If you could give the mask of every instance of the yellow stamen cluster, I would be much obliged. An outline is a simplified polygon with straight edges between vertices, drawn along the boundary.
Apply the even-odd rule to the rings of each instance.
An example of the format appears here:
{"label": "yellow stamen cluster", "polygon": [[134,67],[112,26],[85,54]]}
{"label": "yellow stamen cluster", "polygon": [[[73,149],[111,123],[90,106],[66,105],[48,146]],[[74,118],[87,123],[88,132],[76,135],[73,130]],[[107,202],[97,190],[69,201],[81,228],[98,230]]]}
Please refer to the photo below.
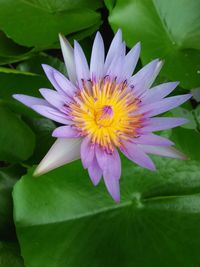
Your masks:
{"label": "yellow stamen cluster", "polygon": [[136,130],[140,125],[140,116],[131,115],[133,114],[131,113],[138,109],[138,101],[134,96],[132,91],[127,87],[125,83],[116,83],[118,82],[105,79],[95,83],[89,82],[83,82],[84,86],[78,95],[74,98],[74,102],[70,104],[71,115],[73,119],[76,128],[81,132],[83,136],[87,135],[90,136],[92,143],[100,145],[109,151],[113,151],[114,146],[119,147],[122,140],[126,140],[135,136],[136,134]]}

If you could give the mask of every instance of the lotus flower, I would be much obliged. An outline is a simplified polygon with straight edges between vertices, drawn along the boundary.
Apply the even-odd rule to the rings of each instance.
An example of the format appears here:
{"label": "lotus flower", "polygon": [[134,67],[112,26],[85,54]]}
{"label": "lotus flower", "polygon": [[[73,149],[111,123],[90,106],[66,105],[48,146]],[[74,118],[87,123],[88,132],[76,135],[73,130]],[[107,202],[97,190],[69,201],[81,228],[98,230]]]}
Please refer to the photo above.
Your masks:
{"label": "lotus flower", "polygon": [[55,89],[39,89],[43,99],[25,95],[14,95],[14,98],[46,117],[64,125],[55,129],[52,135],[57,139],[47,154],[36,169],[35,175],[40,175],[65,164],[81,158],[83,167],[87,169],[92,182],[96,186],[102,177],[109,193],[116,202],[120,201],[119,181],[121,174],[121,163],[118,151],[122,152],[127,158],[144,168],[154,171],[156,167],[148,154],[153,154],[180,159],[185,159],[184,155],[171,146],[175,145],[169,140],[153,133],[185,124],[187,120],[183,118],[155,117],[157,115],[179,106],[190,98],[191,94],[167,97],[177,86],[179,82],[170,82],[157,85],[150,89],[163,64],[157,59],[152,61],[133,75],[140,53],[140,43],[138,43],[126,54],[125,42],[122,42],[122,32],[118,30],[105,57],[104,43],[99,31],[96,35],[92,49],[91,58],[89,67],[83,51],[78,42],[74,40],[74,49],[62,35],[59,36],[63,55],[68,74],[68,78],[53,68],[47,65],[43,65],[44,72]]}

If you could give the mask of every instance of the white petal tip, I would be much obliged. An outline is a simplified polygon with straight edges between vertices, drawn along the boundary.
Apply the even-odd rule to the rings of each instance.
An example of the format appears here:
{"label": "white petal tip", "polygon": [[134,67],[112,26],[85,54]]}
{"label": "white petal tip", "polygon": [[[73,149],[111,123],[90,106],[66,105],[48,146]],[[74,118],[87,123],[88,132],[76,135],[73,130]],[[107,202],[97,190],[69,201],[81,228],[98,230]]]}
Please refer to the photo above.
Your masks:
{"label": "white petal tip", "polygon": [[12,97],[17,100],[19,100],[19,99],[21,95],[19,94],[13,94]]}
{"label": "white petal tip", "polygon": [[59,39],[61,46],[63,45],[67,45],[71,47],[70,43],[69,42],[64,35],[65,34],[59,33]]}
{"label": "white petal tip", "polygon": [[47,73],[45,72],[51,69],[51,67],[49,65],[45,64],[41,64],[42,67],[45,73]]}
{"label": "white petal tip", "polygon": [[35,170],[33,174],[33,176],[37,177],[42,175],[44,172],[41,171],[39,167],[39,165]]}
{"label": "white petal tip", "polygon": [[99,181],[96,181],[92,179],[90,179],[93,185],[96,186],[98,185]]}
{"label": "white petal tip", "polygon": [[60,39],[65,39],[65,38],[64,34],[60,33],[58,34],[59,38]]}
{"label": "white petal tip", "polygon": [[36,168],[33,174],[33,176],[37,177],[42,175],[52,170],[52,168],[48,168],[47,164],[44,164],[43,159]]}
{"label": "white petal tip", "polygon": [[141,42],[140,41],[136,43],[135,46],[137,49],[141,50]]}
{"label": "white petal tip", "polygon": [[172,83],[176,84],[177,87],[180,83],[180,81],[175,81]]}
{"label": "white petal tip", "polygon": [[117,203],[120,203],[120,196],[116,197],[113,197],[112,195],[113,200]]}

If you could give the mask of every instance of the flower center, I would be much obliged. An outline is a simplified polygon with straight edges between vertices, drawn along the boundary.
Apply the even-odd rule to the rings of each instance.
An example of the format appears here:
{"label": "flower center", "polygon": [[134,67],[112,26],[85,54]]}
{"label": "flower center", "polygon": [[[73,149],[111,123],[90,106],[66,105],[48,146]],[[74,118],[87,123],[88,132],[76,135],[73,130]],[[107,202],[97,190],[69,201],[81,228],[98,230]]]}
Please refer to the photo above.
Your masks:
{"label": "flower center", "polygon": [[99,125],[101,127],[107,127],[111,125],[113,121],[114,112],[112,106],[108,105],[104,105],[103,107],[99,108],[99,109],[96,113],[95,118],[97,125]]}
{"label": "flower center", "polygon": [[74,99],[70,105],[68,113],[74,122],[74,125],[81,134],[83,136],[90,136],[92,143],[97,144],[106,149],[106,151],[111,152],[115,146],[120,147],[123,140],[128,140],[137,135],[137,130],[140,126],[141,122],[141,115],[134,115],[133,112],[138,109],[139,100],[135,98],[133,92],[124,82],[118,83],[108,77],[106,79],[100,80],[97,82],[92,82],[84,81],[83,86],[79,94],[74,97]]}

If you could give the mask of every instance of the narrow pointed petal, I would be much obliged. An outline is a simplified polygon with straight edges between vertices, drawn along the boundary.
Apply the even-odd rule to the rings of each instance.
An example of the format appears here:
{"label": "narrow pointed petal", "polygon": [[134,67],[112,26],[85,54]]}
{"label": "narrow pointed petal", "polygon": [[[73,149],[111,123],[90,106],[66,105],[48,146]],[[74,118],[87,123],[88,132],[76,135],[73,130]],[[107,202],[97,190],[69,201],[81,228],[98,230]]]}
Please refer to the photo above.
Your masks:
{"label": "narrow pointed petal", "polygon": [[37,167],[34,173],[35,176],[41,175],[52,170],[61,166],[67,163],[69,163],[80,158],[80,151],[81,139],[65,139],[61,138],[56,140],[56,141],[50,149],[47,154]]}
{"label": "narrow pointed petal", "polygon": [[174,158],[184,160],[186,159],[186,156],[181,152],[172,147],[165,147],[159,146],[161,147],[155,146],[145,145],[141,145],[141,147],[146,153],[158,155],[166,157]]}
{"label": "narrow pointed petal", "polygon": [[72,83],[75,84],[76,82],[77,77],[76,76],[76,71],[74,57],[74,51],[72,47],[65,37],[61,34],[59,34],[60,43],[63,56],[69,78]]}
{"label": "narrow pointed petal", "polygon": [[103,172],[101,168],[100,168],[96,158],[96,156],[94,157],[92,162],[88,168],[89,175],[91,180],[95,186],[100,182]]}
{"label": "narrow pointed petal", "polygon": [[100,167],[103,171],[103,172],[106,171],[108,172],[111,171],[113,176],[118,178],[119,179],[121,175],[121,161],[118,153],[116,149],[114,150],[112,154],[109,154],[105,151],[99,147],[95,147],[95,150],[97,161]]}
{"label": "narrow pointed petal", "polygon": [[144,135],[139,136],[141,137],[136,138],[135,137],[132,141],[137,144],[151,145],[160,146],[170,146],[174,144],[174,143],[166,138],[164,138],[164,137],[152,134],[148,134]]}
{"label": "narrow pointed petal", "polygon": [[26,95],[22,94],[16,94],[12,95],[14,99],[15,99],[27,106],[31,108],[34,105],[40,105],[49,106],[48,102],[46,100],[39,98]]}
{"label": "narrow pointed petal", "polygon": [[80,138],[80,134],[79,133],[73,126],[69,125],[65,126],[61,126],[55,129],[52,134],[53,137],[62,138]]}
{"label": "narrow pointed petal", "polygon": [[137,43],[128,53],[125,58],[125,61],[123,69],[123,75],[125,79],[129,79],[133,73],[139,58],[140,54],[141,47],[140,43]]}
{"label": "narrow pointed petal", "polygon": [[76,93],[77,89],[65,76],[55,69],[45,64],[42,64],[42,66],[44,70],[46,75],[53,86],[61,95],[75,96],[73,95]]}
{"label": "narrow pointed petal", "polygon": [[43,89],[39,89],[39,90],[41,94],[48,102],[49,103],[55,107],[59,109],[61,109],[69,100],[69,98],[60,95],[57,91],[49,89],[41,88]]}
{"label": "narrow pointed petal", "polygon": [[134,113],[141,114],[147,113],[147,116],[150,117],[163,113],[172,109],[182,104],[192,97],[192,95],[191,94],[188,94],[184,95],[180,95],[166,98],[160,101],[153,103],[145,105],[138,110],[138,111]]}
{"label": "narrow pointed petal", "polygon": [[146,156],[146,154],[139,145],[128,142],[124,142],[123,145],[124,145],[123,148],[121,148],[122,153],[128,158],[132,161],[141,166],[142,167],[146,168],[153,171],[156,169],[154,164],[153,162],[147,154]]}
{"label": "narrow pointed petal", "polygon": [[86,137],[85,137],[82,142],[81,147],[81,157],[82,163],[84,167],[84,168],[88,168],[91,164],[93,162],[94,154],[94,146],[91,142],[90,138]]}
{"label": "narrow pointed petal", "polygon": [[105,64],[105,70],[107,70],[109,65],[110,65],[113,59],[114,56],[115,58],[115,55],[119,55],[119,50],[121,49],[122,39],[122,31],[119,29],[115,35],[112,41],[106,57]]}
{"label": "narrow pointed petal", "polygon": [[150,62],[150,63],[145,66],[133,76],[130,78],[129,83],[130,87],[133,88],[134,94],[137,96],[143,94],[146,90],[150,88],[150,87],[154,81],[160,70],[162,66],[162,62],[157,59]]}
{"label": "narrow pointed petal", "polygon": [[114,176],[111,170],[107,170],[103,172],[104,180],[106,187],[108,191],[112,197],[116,202],[120,202],[120,193],[119,182],[119,178]]}
{"label": "narrow pointed petal", "polygon": [[83,51],[81,47],[77,41],[74,41],[74,53],[76,69],[77,78],[79,83],[79,86],[82,87],[82,79],[86,80],[90,79],[90,74],[88,64],[85,56]]}
{"label": "narrow pointed petal", "polygon": [[121,82],[123,79],[124,78],[122,74],[122,71],[124,63],[124,57],[122,56],[119,56],[115,57],[113,61],[111,63],[107,71],[107,75],[109,75],[112,79],[116,79],[117,82]]}
{"label": "narrow pointed petal", "polygon": [[165,130],[171,128],[172,128],[188,123],[188,120],[184,118],[178,118],[172,117],[174,118],[166,117],[155,117],[157,118],[153,118],[149,119],[147,125],[146,125],[139,130],[139,132],[144,133],[146,133],[154,131],[158,131]]}
{"label": "narrow pointed petal", "polygon": [[152,78],[149,82],[149,89],[157,77],[159,73],[160,72],[162,67],[164,63],[162,60],[159,60],[158,64],[157,64],[152,76]]}
{"label": "narrow pointed petal", "polygon": [[168,82],[170,83],[166,83],[158,85],[154,87],[147,91],[146,92],[142,98],[142,103],[145,104],[149,104],[158,101],[162,100],[164,97],[168,95],[178,86],[179,82]]}
{"label": "narrow pointed petal", "polygon": [[90,76],[92,80],[95,78],[95,80],[101,79],[103,77],[104,65],[105,53],[104,49],[104,45],[103,40],[100,33],[98,31],[97,33],[94,42],[92,50],[90,66]]}
{"label": "narrow pointed petal", "polygon": [[44,64],[42,64],[43,69],[47,77],[53,86],[59,93],[63,93],[63,92],[59,85],[55,79],[54,76],[54,71],[56,71],[55,69],[48,65]]}
{"label": "narrow pointed petal", "polygon": [[77,89],[64,75],[57,71],[55,71],[54,70],[53,75],[55,79],[55,80],[59,86],[62,90],[64,92],[69,96],[73,97],[74,95],[77,91]]}
{"label": "narrow pointed petal", "polygon": [[31,107],[33,108],[32,109],[36,111],[38,113],[48,118],[60,123],[65,124],[71,124],[72,122],[66,118],[66,115],[55,109],[51,107],[39,105],[35,105]]}

